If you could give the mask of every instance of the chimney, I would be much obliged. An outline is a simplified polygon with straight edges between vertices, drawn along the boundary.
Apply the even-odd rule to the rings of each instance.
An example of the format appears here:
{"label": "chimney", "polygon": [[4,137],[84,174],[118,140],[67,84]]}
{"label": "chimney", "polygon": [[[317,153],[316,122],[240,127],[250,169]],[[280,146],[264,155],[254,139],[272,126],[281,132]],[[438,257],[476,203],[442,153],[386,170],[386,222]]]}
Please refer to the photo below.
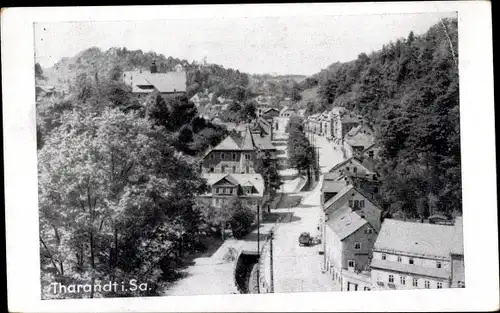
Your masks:
{"label": "chimney", "polygon": [[157,73],[157,68],[156,63],[153,59],[150,69],[150,72],[153,73]]}

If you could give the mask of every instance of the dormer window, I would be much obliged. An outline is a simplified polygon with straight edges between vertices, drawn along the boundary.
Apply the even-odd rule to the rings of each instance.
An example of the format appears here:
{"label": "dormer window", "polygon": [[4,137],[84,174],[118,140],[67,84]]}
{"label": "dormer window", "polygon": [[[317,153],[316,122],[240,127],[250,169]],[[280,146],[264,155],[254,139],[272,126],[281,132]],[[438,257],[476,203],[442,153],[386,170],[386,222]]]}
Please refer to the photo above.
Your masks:
{"label": "dormer window", "polygon": [[224,160],[225,160],[225,153],[221,153],[221,159]]}

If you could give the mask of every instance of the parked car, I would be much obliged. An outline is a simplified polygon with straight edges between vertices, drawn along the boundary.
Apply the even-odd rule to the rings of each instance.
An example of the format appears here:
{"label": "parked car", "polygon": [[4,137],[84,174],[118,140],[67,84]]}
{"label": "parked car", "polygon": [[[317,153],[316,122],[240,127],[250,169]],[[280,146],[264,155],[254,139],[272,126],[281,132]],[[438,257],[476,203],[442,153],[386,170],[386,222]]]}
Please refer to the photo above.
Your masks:
{"label": "parked car", "polygon": [[309,232],[303,232],[299,237],[299,245],[302,246],[308,246],[312,244],[313,239],[310,234]]}

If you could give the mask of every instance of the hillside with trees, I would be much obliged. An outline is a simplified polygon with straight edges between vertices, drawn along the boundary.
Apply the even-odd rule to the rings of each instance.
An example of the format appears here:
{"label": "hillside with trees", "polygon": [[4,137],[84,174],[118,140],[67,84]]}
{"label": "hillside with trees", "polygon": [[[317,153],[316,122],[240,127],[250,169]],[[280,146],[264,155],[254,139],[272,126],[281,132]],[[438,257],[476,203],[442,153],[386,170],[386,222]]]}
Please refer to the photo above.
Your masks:
{"label": "hillside with trees", "polygon": [[90,76],[104,77],[114,68],[120,71],[141,70],[148,70],[153,60],[156,61],[159,72],[173,71],[176,65],[182,65],[187,74],[187,97],[189,98],[199,91],[207,89],[217,94],[215,98],[221,95],[242,101],[248,91],[249,79],[248,75],[237,70],[227,69],[222,66],[215,64],[204,65],[194,61],[192,62],[171,57],[166,57],[162,54],[158,54],[154,52],[144,52],[140,50],[129,50],[125,48],[111,48],[106,51],[94,47],[85,50],[73,57],[62,59],[51,67],[42,71],[52,85],[73,85],[78,74],[84,73]]}
{"label": "hillside with trees", "polygon": [[[211,235],[211,219],[195,201],[196,196],[207,191],[206,182],[201,176],[197,163],[198,156],[210,146],[215,146],[229,133],[226,129],[197,117],[196,107],[184,95],[166,100],[154,92],[141,105],[132,94],[130,88],[120,81],[124,59],[117,57],[108,63],[100,57],[109,55],[91,48],[78,57],[61,61],[69,72],[64,75],[35,66],[37,83],[47,83],[60,74],[58,82],[68,84],[69,94],[37,98],[37,129],[40,226],[40,249],[43,298],[68,297],[49,292],[50,282],[60,282],[67,285],[88,281],[128,281],[139,278],[148,285],[147,289],[105,291],[93,290],[88,293],[90,297],[129,296],[146,296],[159,295],[171,281],[177,277],[187,255],[204,249],[201,239]],[[244,231],[248,228],[247,215],[241,211],[230,221]],[[209,84],[220,78],[230,80],[223,69],[219,75],[212,76],[202,83]],[[146,58],[136,61],[146,66],[150,59]]]}
{"label": "hillside with trees", "polygon": [[377,141],[381,146],[383,159],[379,169],[384,177],[382,193],[384,206],[413,215],[425,214],[432,210],[437,210],[451,214],[462,212],[461,184],[460,131],[458,58],[458,36],[457,19],[443,19],[424,34],[417,36],[412,32],[407,37],[385,45],[380,50],[369,54],[361,53],[356,60],[345,63],[336,63],[312,78],[318,80],[318,101],[310,101],[308,109],[309,113],[318,112],[337,106],[342,106],[361,114],[375,125]]}

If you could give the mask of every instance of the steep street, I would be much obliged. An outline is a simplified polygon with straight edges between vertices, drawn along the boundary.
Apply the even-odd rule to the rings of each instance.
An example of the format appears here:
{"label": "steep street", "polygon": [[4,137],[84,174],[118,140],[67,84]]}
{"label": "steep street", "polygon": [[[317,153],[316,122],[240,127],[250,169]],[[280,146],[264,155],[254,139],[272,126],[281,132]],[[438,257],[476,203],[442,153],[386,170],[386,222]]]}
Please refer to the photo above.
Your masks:
{"label": "steep street", "polygon": [[[320,193],[323,180],[322,174],[319,181],[313,190],[288,195],[302,196],[302,200],[299,206],[291,208],[278,208],[277,212],[287,212],[292,213],[291,220],[287,223],[280,224],[275,233],[274,249],[273,253],[274,261],[274,280],[275,292],[326,291],[331,291],[335,290],[333,282],[329,276],[321,271],[324,257],[318,253],[322,245],[303,247],[299,246],[298,239],[302,232],[309,232],[313,237],[321,235],[321,230],[318,230],[323,213],[320,206]],[[339,148],[335,149],[325,138],[316,135],[316,145],[319,149],[319,161],[321,172],[325,172],[338,163],[342,161],[342,154]]]}

